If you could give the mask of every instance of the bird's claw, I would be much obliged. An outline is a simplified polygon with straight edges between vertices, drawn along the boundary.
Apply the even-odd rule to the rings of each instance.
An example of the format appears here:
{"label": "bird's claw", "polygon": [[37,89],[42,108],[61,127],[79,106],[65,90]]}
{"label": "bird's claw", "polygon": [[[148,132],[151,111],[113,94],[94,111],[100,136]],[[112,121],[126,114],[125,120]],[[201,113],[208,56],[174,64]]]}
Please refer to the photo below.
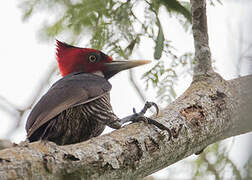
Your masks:
{"label": "bird's claw", "polygon": [[[147,101],[144,106],[144,107],[139,114],[144,115],[148,109],[152,107],[153,105],[155,107],[156,111],[156,117],[159,113],[159,108],[157,104],[156,103]],[[134,107],[133,110],[134,114],[135,112],[134,111]]]}
{"label": "bird's claw", "polygon": [[134,113],[131,119],[132,122],[140,122],[141,121],[149,123],[148,122],[147,118],[143,115],[144,114],[138,113],[136,112],[135,108],[133,108],[133,113]]}
{"label": "bird's claw", "polygon": [[136,111],[135,107],[134,109],[133,107],[133,113],[136,114],[137,114]]}
{"label": "bird's claw", "polygon": [[147,108],[151,108],[153,105],[156,111],[156,116],[160,115],[159,114],[159,108],[157,104],[153,102],[148,102],[147,100],[146,104]]}
{"label": "bird's claw", "polygon": [[157,115],[159,114],[159,109],[156,103],[147,101],[145,104],[143,109],[138,113],[137,113],[135,108],[133,108],[133,115],[128,116],[122,119],[120,119],[120,123],[123,124],[130,121],[134,123],[135,122],[137,122],[144,121],[145,123],[152,124],[161,130],[164,131],[168,132],[169,136],[169,141],[172,137],[176,138],[178,135],[182,127],[180,127],[178,132],[175,134],[168,128],[161,123],[155,120],[144,116],[147,110],[153,106],[154,106],[157,112],[156,116]]}
{"label": "bird's claw", "polygon": [[159,113],[159,109],[156,103],[147,101],[145,104],[144,108],[139,112],[141,113],[136,113],[135,107],[134,109],[133,107],[133,112],[134,114],[131,120],[133,122],[138,122],[143,121],[149,124],[152,124],[161,130],[164,131],[168,132],[169,136],[169,141],[173,135],[170,129],[165,126],[162,124],[153,119],[146,117],[144,115],[148,109],[152,107],[153,106],[155,107],[157,114],[156,112],[156,117]]}
{"label": "bird's claw", "polygon": [[144,115],[148,109],[152,107],[153,106],[155,107],[157,114],[156,112],[156,117],[159,113],[159,109],[157,104],[156,103],[147,101],[144,106],[142,110],[138,113],[137,113],[135,108],[133,108],[133,110],[134,116],[133,114],[132,122],[143,121],[148,123],[149,121],[147,120],[149,119],[144,116]]}

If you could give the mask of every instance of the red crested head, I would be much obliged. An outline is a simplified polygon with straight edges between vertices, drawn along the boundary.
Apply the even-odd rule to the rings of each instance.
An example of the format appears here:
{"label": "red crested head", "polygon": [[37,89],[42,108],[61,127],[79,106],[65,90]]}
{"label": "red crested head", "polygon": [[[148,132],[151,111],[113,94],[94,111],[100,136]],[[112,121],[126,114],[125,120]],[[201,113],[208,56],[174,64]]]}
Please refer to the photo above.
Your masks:
{"label": "red crested head", "polygon": [[98,50],[93,49],[89,48],[81,48],[72,46],[57,40],[56,39],[57,43],[56,56],[58,64],[59,69],[63,77],[71,73],[76,72],[94,73],[99,72],[107,79],[108,79],[117,73],[123,70],[135,67],[141,65],[149,63],[150,61],[141,60],[129,61],[113,61],[113,59],[109,56]]}
{"label": "red crested head", "polygon": [[74,72],[82,72],[91,73],[99,71],[104,71],[104,63],[108,63],[112,61],[112,58],[101,52],[101,51],[89,48],[81,48],[72,46],[57,40],[56,39],[57,43],[56,56],[58,64],[59,69],[63,77],[67,75]]}

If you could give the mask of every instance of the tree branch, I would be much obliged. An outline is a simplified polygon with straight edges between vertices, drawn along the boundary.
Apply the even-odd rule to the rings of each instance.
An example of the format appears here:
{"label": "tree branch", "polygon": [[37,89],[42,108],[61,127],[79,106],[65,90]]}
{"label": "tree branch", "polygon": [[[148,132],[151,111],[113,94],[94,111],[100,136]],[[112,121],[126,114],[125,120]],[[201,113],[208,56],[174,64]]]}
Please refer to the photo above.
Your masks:
{"label": "tree branch", "polygon": [[[4,179],[12,178],[49,179],[79,178],[86,179],[127,179],[144,177],[184,158],[202,149],[208,145],[222,139],[252,131],[252,125],[251,121],[252,113],[251,109],[252,99],[246,95],[252,94],[252,75],[245,77],[236,79],[228,82],[224,81],[220,78],[210,78],[206,81],[198,81],[193,83],[187,91],[174,102],[164,109],[161,115],[155,119],[171,129],[174,134],[178,132],[179,127],[182,125],[182,129],[176,138],[169,139],[168,133],[161,132],[155,126],[142,123],[134,123],[108,134],[99,137],[93,138],[88,141],[77,144],[65,146],[58,146],[53,143],[45,142],[37,142],[0,151],[0,177]],[[240,114],[239,107],[245,104],[249,105]],[[250,86],[244,86],[244,84],[250,84]]]}
{"label": "tree branch", "polygon": [[190,0],[191,4],[192,18],[192,27],[194,40],[195,52],[195,56],[196,60],[194,68],[194,79],[198,77],[199,76],[206,76],[210,75],[214,72],[212,68],[211,59],[211,54],[208,41],[207,17],[206,14],[206,1],[204,0]]}
{"label": "tree branch", "polygon": [[193,17],[193,32],[195,40],[195,44],[196,64],[194,68],[194,80],[189,88],[175,101],[164,109],[155,120],[170,128],[173,135],[170,141],[169,133],[161,132],[155,126],[143,123],[134,123],[108,134],[77,144],[65,146],[57,146],[56,144],[48,142],[37,142],[0,151],[0,177],[3,179],[116,179],[136,179],[146,176],[201,150],[211,143],[236,135],[252,131],[252,125],[251,121],[252,113],[252,86],[252,75],[236,79],[228,82],[212,71],[210,50],[208,46],[208,41],[205,8],[205,0],[191,0]]}
{"label": "tree branch", "polygon": [[7,148],[9,148],[13,146],[13,142],[12,144],[9,140],[4,140],[0,139],[0,150]]}

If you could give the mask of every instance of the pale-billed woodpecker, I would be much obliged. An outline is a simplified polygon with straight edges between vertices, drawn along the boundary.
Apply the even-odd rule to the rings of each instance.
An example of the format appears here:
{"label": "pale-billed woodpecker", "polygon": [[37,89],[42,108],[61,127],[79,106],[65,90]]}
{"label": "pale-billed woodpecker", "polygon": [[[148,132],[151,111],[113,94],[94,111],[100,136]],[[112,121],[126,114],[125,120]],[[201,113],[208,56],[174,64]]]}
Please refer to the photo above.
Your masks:
{"label": "pale-billed woodpecker", "polygon": [[[109,56],[98,50],[87,48],[81,48],[72,46],[57,40],[57,50],[56,54],[58,65],[60,72],[63,77],[55,83],[52,86],[48,91],[38,102],[31,111],[26,124],[27,137],[30,142],[40,140],[45,140],[52,141],[59,145],[78,143],[100,135],[103,131],[106,125],[112,128],[117,129],[121,127],[125,122],[134,121],[143,116],[147,109],[156,104],[148,102],[140,113],[134,113],[133,115],[120,119],[114,114],[110,102],[110,95],[109,93],[112,87],[108,80],[118,72],[141,65],[149,63],[150,61],[141,60],[129,61],[115,61]],[[168,130],[159,123],[153,121],[152,123],[159,127],[159,128]],[[146,118],[150,121],[152,119]]]}

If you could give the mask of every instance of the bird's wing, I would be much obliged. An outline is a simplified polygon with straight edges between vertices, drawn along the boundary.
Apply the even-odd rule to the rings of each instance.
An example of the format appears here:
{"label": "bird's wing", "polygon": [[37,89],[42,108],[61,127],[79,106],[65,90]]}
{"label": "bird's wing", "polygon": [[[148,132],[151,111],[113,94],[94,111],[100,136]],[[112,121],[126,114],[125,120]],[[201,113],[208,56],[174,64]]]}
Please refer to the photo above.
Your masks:
{"label": "bird's wing", "polygon": [[111,89],[111,84],[104,78],[97,75],[86,73],[73,73],[59,80],[50,88],[46,94],[42,96],[42,97],[34,107],[31,112],[27,120],[26,127],[27,137],[31,136],[36,130],[56,116],[65,110],[72,107],[90,102],[108,93]]}

